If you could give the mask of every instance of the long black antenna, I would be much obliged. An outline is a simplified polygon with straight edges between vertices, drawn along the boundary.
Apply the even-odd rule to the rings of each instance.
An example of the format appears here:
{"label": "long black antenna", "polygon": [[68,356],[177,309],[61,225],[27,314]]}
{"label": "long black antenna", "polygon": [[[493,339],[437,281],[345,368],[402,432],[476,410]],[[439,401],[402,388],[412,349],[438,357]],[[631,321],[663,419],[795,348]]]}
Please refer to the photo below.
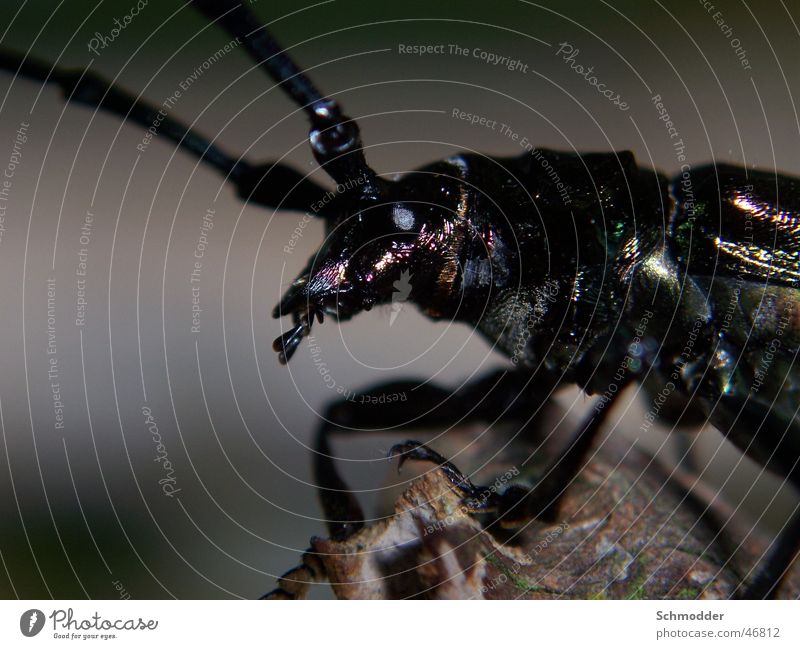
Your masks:
{"label": "long black antenna", "polygon": [[[0,69],[27,79],[58,86],[68,101],[98,108],[149,129],[158,124],[157,135],[175,142],[181,149],[192,154],[227,177],[242,198],[267,207],[308,211],[310,205],[321,204],[327,193],[326,189],[286,165],[274,162],[254,164],[238,156],[231,155],[185,123],[159,112],[159,107],[139,98],[90,71],[52,66],[31,56],[0,48]],[[313,213],[324,218],[335,218],[339,214],[323,208]]]}
{"label": "long black antenna", "polygon": [[336,100],[323,96],[249,9],[238,0],[193,0],[193,6],[204,15],[221,26],[227,33],[241,42],[254,61],[308,114],[311,124],[309,139],[315,158],[325,171],[339,184],[358,181],[355,185],[364,198],[378,198],[380,194],[380,183],[374,171],[369,167],[364,156],[359,128],[355,121],[344,115]]}

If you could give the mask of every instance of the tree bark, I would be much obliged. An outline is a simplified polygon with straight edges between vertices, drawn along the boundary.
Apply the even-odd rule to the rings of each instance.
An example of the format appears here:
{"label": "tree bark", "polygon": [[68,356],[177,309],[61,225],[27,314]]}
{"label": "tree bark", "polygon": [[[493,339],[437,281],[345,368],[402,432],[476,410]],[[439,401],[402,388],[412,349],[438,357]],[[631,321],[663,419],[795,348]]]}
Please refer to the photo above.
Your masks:
{"label": "tree bark", "polygon": [[[459,497],[441,471],[430,466],[396,501],[392,515],[366,527],[344,542],[315,537],[305,558],[306,566],[317,579],[326,575],[336,596],[345,599],[380,599],[418,597],[440,599],[651,599],[655,598],[710,599],[729,598],[763,553],[768,541],[739,524],[721,525],[730,514],[719,506],[707,508],[700,490],[688,490],[691,480],[679,472],[667,471],[642,453],[605,444],[570,486],[565,496],[558,524],[545,524],[534,521],[517,530],[500,530],[497,524],[486,529],[472,516],[465,513]],[[800,594],[800,572],[796,564],[783,585],[778,597],[797,598]],[[288,573],[280,585],[301,596],[299,572]]]}

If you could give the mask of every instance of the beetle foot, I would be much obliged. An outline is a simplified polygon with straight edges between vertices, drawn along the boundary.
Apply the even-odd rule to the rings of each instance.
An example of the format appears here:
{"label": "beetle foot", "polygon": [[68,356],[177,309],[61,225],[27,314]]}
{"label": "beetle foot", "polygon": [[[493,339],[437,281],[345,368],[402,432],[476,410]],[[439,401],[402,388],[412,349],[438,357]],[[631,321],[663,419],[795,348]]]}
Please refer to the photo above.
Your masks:
{"label": "beetle foot", "polygon": [[270,600],[274,599],[287,600],[306,599],[310,586],[323,580],[326,575],[324,566],[317,555],[310,550],[304,553],[301,564],[290,570],[278,579],[278,587],[262,596],[261,600]]}
{"label": "beetle foot", "polygon": [[388,453],[389,459],[399,457],[398,472],[407,460],[427,461],[436,464],[450,482],[463,497],[463,502],[470,512],[476,513],[481,512],[494,511],[498,508],[499,496],[495,491],[488,488],[474,485],[454,464],[435,451],[420,442],[410,440],[393,446]]}
{"label": "beetle foot", "polygon": [[497,486],[476,486],[451,462],[422,443],[414,441],[408,441],[391,447],[388,458],[400,457],[398,471],[407,460],[414,460],[432,462],[440,468],[450,482],[463,497],[463,504],[470,513],[492,513],[496,523],[502,528],[516,528],[532,520],[551,522],[556,519],[557,509],[554,505],[551,490],[546,482],[531,488],[527,486],[512,484],[506,485],[502,491],[498,491]]}

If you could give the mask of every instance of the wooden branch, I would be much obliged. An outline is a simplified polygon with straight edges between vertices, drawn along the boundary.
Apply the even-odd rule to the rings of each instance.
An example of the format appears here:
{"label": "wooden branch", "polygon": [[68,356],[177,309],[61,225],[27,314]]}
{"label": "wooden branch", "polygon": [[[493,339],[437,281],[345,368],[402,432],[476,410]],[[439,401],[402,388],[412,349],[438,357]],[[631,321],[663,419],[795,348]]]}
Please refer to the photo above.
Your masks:
{"label": "wooden branch", "polygon": [[[337,597],[347,599],[381,599],[415,597],[442,599],[509,599],[728,598],[766,547],[765,539],[751,535],[735,553],[741,530],[720,528],[717,518],[728,516],[726,511],[710,509],[685,487],[685,475],[677,479],[639,452],[629,453],[607,444],[572,484],[565,499],[560,524],[531,523],[523,531],[500,531],[495,535],[484,529],[472,516],[464,514],[459,498],[437,468],[415,480],[396,502],[394,515],[368,526],[344,542],[315,538],[301,568],[287,574],[281,582],[285,595],[304,596],[308,578],[327,578]],[[796,598],[800,595],[800,570],[796,565],[784,584],[779,597]],[[497,540],[504,533],[506,542]]]}

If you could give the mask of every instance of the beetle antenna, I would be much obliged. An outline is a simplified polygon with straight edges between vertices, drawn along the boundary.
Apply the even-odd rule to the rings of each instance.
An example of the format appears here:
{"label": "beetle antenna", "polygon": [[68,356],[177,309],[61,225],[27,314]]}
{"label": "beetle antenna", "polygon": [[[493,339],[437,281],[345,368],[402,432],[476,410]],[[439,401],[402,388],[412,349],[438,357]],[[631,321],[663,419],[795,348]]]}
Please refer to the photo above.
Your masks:
{"label": "beetle antenna", "polygon": [[[238,156],[229,154],[212,139],[207,138],[190,126],[164,113],[160,106],[149,103],[89,70],[71,69],[51,65],[28,55],[0,47],[0,69],[25,79],[58,86],[67,101],[99,109],[156,132],[158,136],[172,141],[184,151],[197,157],[203,164],[208,165],[225,175],[227,181],[232,183],[240,197],[250,202],[268,207],[307,211],[312,204],[322,205],[328,191],[291,167],[277,162],[254,164]],[[324,206],[313,214],[325,218],[336,218],[339,212]]]}
{"label": "beetle antenna", "polygon": [[226,32],[241,42],[251,57],[308,115],[311,123],[309,140],[316,160],[337,184],[358,187],[362,197],[376,200],[381,194],[379,179],[367,163],[363,151],[359,128],[355,121],[345,115],[336,101],[322,94],[247,7],[238,0],[193,0],[193,6],[204,15],[221,26]]}

